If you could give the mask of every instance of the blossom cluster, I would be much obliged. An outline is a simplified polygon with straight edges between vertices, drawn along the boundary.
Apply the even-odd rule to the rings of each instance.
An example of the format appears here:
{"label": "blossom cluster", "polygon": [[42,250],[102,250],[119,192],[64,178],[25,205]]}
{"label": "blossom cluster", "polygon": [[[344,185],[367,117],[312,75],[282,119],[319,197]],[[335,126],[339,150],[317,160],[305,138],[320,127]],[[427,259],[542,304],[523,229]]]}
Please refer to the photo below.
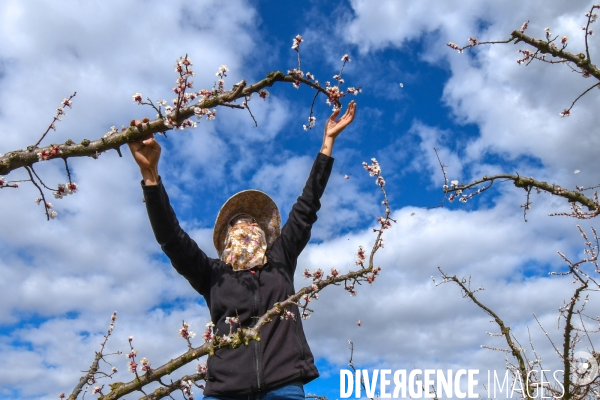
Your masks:
{"label": "blossom cluster", "polygon": [[318,300],[319,296],[318,294],[320,289],[318,283],[319,282],[324,279],[327,280],[337,277],[339,275],[339,271],[337,269],[333,268],[330,269],[330,274],[326,276],[322,269],[319,268],[312,272],[307,269],[302,273],[306,279],[312,279],[313,283],[310,287],[308,293],[303,294],[301,298],[301,302],[299,305],[301,309],[301,319],[309,319],[311,311],[307,308],[309,303],[313,301]]}
{"label": "blossom cluster", "polygon": [[141,359],[140,362],[142,366],[141,370],[145,372],[150,371],[151,369],[150,363],[145,357]]}
{"label": "blossom cluster", "polygon": [[446,183],[443,186],[444,194],[451,190],[454,192],[449,195],[448,200],[452,203],[457,197],[460,202],[465,203],[470,199],[488,189],[485,187],[481,187],[474,191],[468,194],[463,193],[463,189],[461,189],[458,180],[452,180],[449,187]]}
{"label": "blossom cluster", "polygon": [[180,387],[185,399],[186,397],[188,400],[192,400],[194,399],[192,390],[192,386],[195,384],[190,380],[181,380]]}
{"label": "blossom cluster", "polygon": [[213,340],[214,336],[213,331],[214,323],[211,321],[206,324],[206,329],[203,335],[203,339],[207,342],[211,342]]}
{"label": "blossom cluster", "polygon": [[111,317],[111,322],[108,329],[108,335],[110,335],[114,329],[115,325],[115,322],[117,318],[117,311],[115,311]]}
{"label": "blossom cluster", "polygon": [[[339,100],[348,94],[358,95],[361,91],[360,87],[356,88],[352,87],[347,88],[345,92],[341,90],[341,85],[345,82],[341,75],[346,64],[352,60],[347,53],[341,57],[342,65],[340,72],[332,77],[337,82],[334,86],[328,81],[326,81],[324,89],[327,95],[326,103],[331,106],[334,105],[334,110],[340,108],[341,104]],[[301,68],[300,55],[300,44],[304,41],[300,35],[297,35],[293,40],[292,49],[298,53],[298,67],[288,70],[288,75],[297,79],[293,82],[293,86],[298,89],[301,83],[301,79],[305,78],[310,81],[313,81],[314,85],[321,88],[319,81],[315,79],[314,75],[309,72],[304,73]],[[312,114],[312,107],[310,117],[307,125],[303,125],[303,130],[308,130],[314,127],[316,119]]]}
{"label": "blossom cluster", "polygon": [[302,35],[297,35],[293,40],[292,50],[299,51],[299,48],[300,44],[303,40],[301,36]]}
{"label": "blossom cluster", "polygon": [[50,157],[59,155],[60,153],[60,149],[59,145],[51,145],[49,150],[48,151],[44,149],[40,150],[37,154],[38,158],[38,161],[45,161],[50,159]]}
{"label": "blossom cluster", "polygon": [[71,183],[59,184],[57,190],[53,192],[54,197],[57,199],[61,199],[65,196],[70,195],[68,194],[73,194],[77,191],[78,187],[79,186],[75,183],[73,182],[69,182]]}
{"label": "blossom cluster", "polygon": [[[172,100],[172,106],[165,100],[158,100],[158,117],[162,119],[165,126],[170,129],[178,129],[195,128],[197,123],[188,118],[178,123],[176,120],[178,111],[186,108],[195,100],[202,101],[211,97],[216,94],[221,94],[225,92],[225,82],[223,78],[227,76],[228,68],[226,65],[221,65],[216,73],[219,78],[214,89],[211,91],[203,89],[197,92],[187,90],[193,88],[193,82],[189,79],[194,76],[194,72],[192,68],[193,64],[187,55],[176,60],[175,70],[179,75],[173,88],[173,92],[178,96]],[[207,120],[214,120],[216,117],[216,109],[211,110],[197,106],[194,109],[194,113],[199,121],[205,115]],[[141,93],[136,93],[132,96],[133,102],[141,105],[148,104],[154,106],[153,104],[144,102],[143,97]],[[162,115],[161,108],[164,108],[166,115]]]}
{"label": "blossom cluster", "polygon": [[[449,197],[449,201],[452,202],[456,199],[454,198],[459,198],[459,201],[463,202],[463,203],[467,201],[467,195],[463,193],[462,189],[457,189],[455,192],[451,193]],[[446,183],[443,187],[444,191],[445,192],[451,189],[455,189],[460,186],[458,180],[452,180],[450,183],[450,188]]]}
{"label": "blossom cluster", "polygon": [[448,46],[453,49],[458,51],[458,53],[463,53],[463,49],[461,48],[456,44],[452,42],[448,42],[447,45]]}
{"label": "blossom cluster", "polygon": [[136,350],[132,348],[130,352],[131,353],[128,353],[126,357],[130,360],[127,365],[128,367],[128,371],[132,373],[136,373],[138,365],[135,361],[135,356],[137,355],[137,351]]}
{"label": "blossom cluster", "polygon": [[[588,25],[586,26],[582,26],[582,30],[586,31],[587,36],[588,35],[593,35],[593,30],[589,28],[589,24],[597,22],[598,14],[594,12],[588,11],[585,15],[588,19]],[[596,4],[592,7],[592,10],[596,8],[600,8],[600,5]]]}
{"label": "blossom cluster", "polygon": [[57,217],[58,213],[54,210],[53,211],[53,207],[52,203],[48,202],[46,202],[41,198],[37,198],[34,200],[38,205],[44,202],[46,210],[50,219],[54,219]]}
{"label": "blossom cluster", "polygon": [[366,257],[364,249],[362,246],[359,246],[359,248],[357,252],[357,259],[355,263],[356,265],[364,268],[364,263],[366,259]]}
{"label": "blossom cluster", "polygon": [[348,291],[352,297],[356,296],[356,292],[354,288],[354,284],[345,284],[345,285],[344,289]]}
{"label": "blossom cluster", "polygon": [[195,337],[196,333],[192,331],[189,328],[189,324],[183,320],[182,324],[182,328],[179,329],[179,336],[187,340],[191,339]]}
{"label": "blossom cluster", "polygon": [[[134,358],[137,356],[137,350],[135,350],[132,344],[133,336],[129,336],[128,340],[130,347],[130,352],[126,355],[126,359],[130,360],[127,362],[128,371],[137,375],[137,371],[138,365]],[[141,370],[145,372],[150,371],[150,363],[145,357],[140,360],[141,366],[142,364]]]}
{"label": "blossom cluster", "polygon": [[285,320],[290,320],[288,319],[296,320],[296,317],[294,313],[288,310],[286,310],[281,314],[280,319]]}
{"label": "blossom cluster", "polygon": [[368,171],[370,176],[375,176],[376,178],[376,184],[382,187],[382,189],[385,185],[385,181],[381,175],[381,170],[380,166],[375,158],[371,158],[371,165],[369,165],[365,162],[362,163],[364,169]]}
{"label": "blossom cluster", "polygon": [[62,121],[62,117],[66,115],[65,110],[64,112],[65,107],[72,108],[72,98],[77,94],[75,93],[68,98],[64,98],[61,102],[61,106],[56,109],[56,114],[45,132],[40,139],[36,144],[36,146],[38,145],[49,131],[51,129],[56,131],[56,127],[55,123],[61,121]]}
{"label": "blossom cluster", "polygon": [[19,187],[19,182],[15,182],[7,181],[5,177],[4,176],[0,176],[0,188],[10,187],[17,188]]}
{"label": "blossom cluster", "polygon": [[303,129],[306,131],[313,128],[315,125],[316,119],[317,118],[313,116],[309,116],[308,121],[309,121],[308,125],[303,125]]}

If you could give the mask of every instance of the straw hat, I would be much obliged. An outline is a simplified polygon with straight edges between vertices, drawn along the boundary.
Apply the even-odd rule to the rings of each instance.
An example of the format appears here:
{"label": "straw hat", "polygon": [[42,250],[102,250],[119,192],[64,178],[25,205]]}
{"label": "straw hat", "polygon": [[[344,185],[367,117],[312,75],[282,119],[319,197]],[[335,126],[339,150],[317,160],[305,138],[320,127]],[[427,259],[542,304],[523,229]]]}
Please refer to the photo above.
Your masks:
{"label": "straw hat", "polygon": [[229,226],[230,220],[237,215],[242,214],[248,214],[254,218],[265,233],[267,244],[270,247],[281,232],[281,219],[279,211],[274,201],[266,193],[256,190],[246,190],[238,193],[229,198],[221,208],[217,216],[213,233],[213,242],[219,256],[223,251],[224,242]]}

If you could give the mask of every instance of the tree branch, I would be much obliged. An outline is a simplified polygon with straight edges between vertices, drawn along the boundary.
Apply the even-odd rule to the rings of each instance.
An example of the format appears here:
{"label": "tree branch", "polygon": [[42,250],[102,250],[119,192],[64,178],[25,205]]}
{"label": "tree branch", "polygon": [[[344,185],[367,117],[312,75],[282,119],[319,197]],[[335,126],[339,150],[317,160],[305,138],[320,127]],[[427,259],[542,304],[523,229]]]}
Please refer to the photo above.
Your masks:
{"label": "tree branch", "polygon": [[505,174],[499,174],[490,177],[486,176],[467,184],[461,184],[454,187],[445,188],[444,191],[446,193],[466,190],[484,182],[488,182],[492,183],[496,180],[503,179],[508,180],[512,180],[515,186],[528,190],[528,188],[533,187],[551,194],[562,197],[573,203],[578,203],[586,207],[591,211],[595,211],[600,205],[593,199],[587,197],[580,192],[565,189],[555,184],[550,184],[544,181],[538,181],[531,177],[528,178],[517,175]]}
{"label": "tree branch", "polygon": [[[45,159],[80,157],[91,157],[96,158],[101,153],[113,149],[118,150],[124,144],[145,138],[150,134],[168,131],[172,129],[166,126],[162,118],[158,118],[143,125],[141,129],[136,127],[131,127],[121,132],[109,132],[99,139],[93,140],[84,139],[78,144],[69,139],[65,143],[43,147],[31,146],[24,150],[10,151],[0,157],[0,175],[6,175],[19,168],[32,165],[40,161],[38,154],[44,150],[47,155]],[[259,91],[278,82],[285,82],[292,83],[299,81],[318,91],[328,95],[326,89],[306,79],[295,76],[287,75],[280,71],[270,72],[264,79],[246,87],[244,81],[234,86],[232,90],[219,95],[203,99],[193,105],[179,110],[175,120],[175,112],[168,115],[174,122],[179,123],[193,116],[195,108],[211,108],[219,106],[231,106],[229,103]]]}

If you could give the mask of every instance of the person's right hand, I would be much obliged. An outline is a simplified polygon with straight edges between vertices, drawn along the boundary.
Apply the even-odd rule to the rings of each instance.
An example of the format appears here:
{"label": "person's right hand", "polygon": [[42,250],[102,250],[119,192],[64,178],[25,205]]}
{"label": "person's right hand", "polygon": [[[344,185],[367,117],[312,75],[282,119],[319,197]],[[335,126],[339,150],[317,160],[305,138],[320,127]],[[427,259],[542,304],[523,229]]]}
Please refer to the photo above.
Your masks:
{"label": "person's right hand", "polygon": [[[160,158],[161,148],[152,135],[148,137],[134,142],[128,143],[129,148],[133,156],[140,169],[145,185],[156,185],[158,182],[158,163]],[[141,129],[143,123],[137,120],[132,120],[130,124],[132,126],[136,126]]]}

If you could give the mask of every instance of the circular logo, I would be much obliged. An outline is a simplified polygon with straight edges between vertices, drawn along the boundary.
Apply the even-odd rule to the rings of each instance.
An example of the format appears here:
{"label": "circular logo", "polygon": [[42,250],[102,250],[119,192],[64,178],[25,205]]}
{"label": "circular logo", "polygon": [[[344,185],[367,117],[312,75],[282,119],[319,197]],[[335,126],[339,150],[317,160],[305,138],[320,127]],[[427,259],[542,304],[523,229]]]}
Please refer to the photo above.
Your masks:
{"label": "circular logo", "polygon": [[592,382],[598,375],[599,368],[598,363],[594,357],[594,356],[587,352],[583,351],[579,351],[574,354],[574,360],[573,369],[576,375],[576,379],[574,380],[574,384],[580,386],[586,385]]}

